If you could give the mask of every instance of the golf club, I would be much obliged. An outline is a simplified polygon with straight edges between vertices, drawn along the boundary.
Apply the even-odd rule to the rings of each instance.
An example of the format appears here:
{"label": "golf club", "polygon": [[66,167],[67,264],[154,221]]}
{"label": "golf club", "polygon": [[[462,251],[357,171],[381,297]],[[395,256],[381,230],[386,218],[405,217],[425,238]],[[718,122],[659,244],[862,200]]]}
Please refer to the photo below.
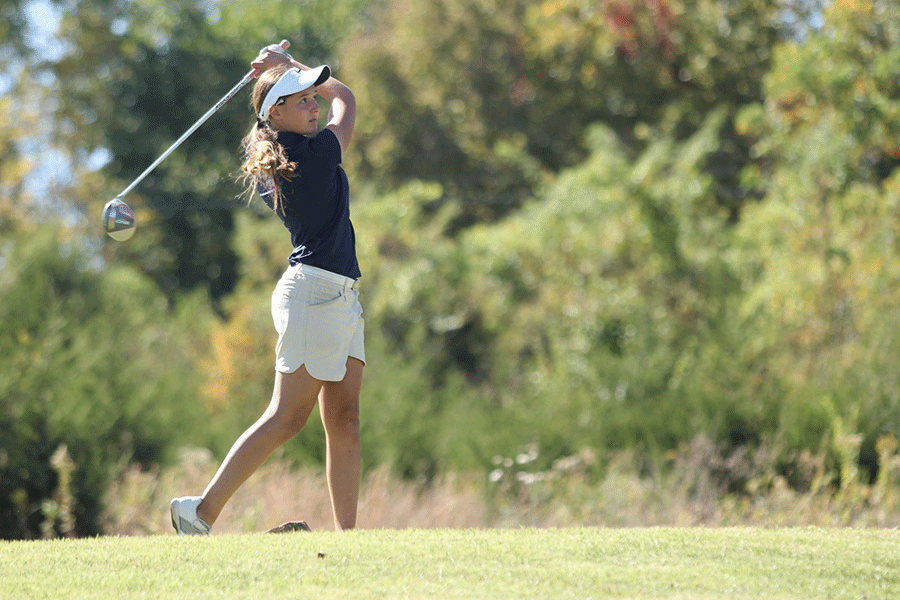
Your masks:
{"label": "golf club", "polygon": [[[114,239],[118,241],[124,241],[133,236],[135,224],[134,211],[121,199],[136,186],[197,129],[252,79],[252,69],[227,93],[140,175],[119,194],[105,205],[103,212],[103,225],[107,233]],[[286,54],[285,48],[276,44],[268,46],[263,50],[276,51]]]}

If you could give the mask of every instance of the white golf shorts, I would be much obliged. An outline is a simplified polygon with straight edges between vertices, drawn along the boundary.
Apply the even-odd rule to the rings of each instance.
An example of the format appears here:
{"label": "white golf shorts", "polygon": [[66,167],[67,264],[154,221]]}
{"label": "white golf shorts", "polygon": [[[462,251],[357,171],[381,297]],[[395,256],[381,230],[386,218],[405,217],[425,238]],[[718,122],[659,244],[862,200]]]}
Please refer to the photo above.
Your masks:
{"label": "white golf shorts", "polygon": [[272,315],[278,338],[276,345],[276,370],[285,373],[293,372],[304,365],[313,378],[323,381],[340,381],[345,377],[347,357],[357,358],[365,364],[364,339],[364,323],[356,280],[308,265],[297,265],[287,269],[279,281],[272,295]]}

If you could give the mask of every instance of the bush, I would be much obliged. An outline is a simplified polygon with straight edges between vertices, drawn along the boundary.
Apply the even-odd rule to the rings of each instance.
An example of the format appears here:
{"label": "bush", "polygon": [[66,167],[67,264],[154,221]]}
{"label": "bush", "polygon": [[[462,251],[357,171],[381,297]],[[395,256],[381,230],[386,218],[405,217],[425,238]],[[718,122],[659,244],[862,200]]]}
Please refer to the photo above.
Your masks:
{"label": "bush", "polygon": [[[175,327],[168,324],[167,302],[145,278],[132,270],[106,265],[89,249],[72,242],[70,236],[50,225],[26,237],[7,237],[0,249],[0,390],[0,536],[7,539],[59,534],[93,535],[99,532],[100,500],[111,478],[130,462],[149,464],[163,461],[182,432],[196,422],[195,398],[197,385],[186,341]],[[71,490],[60,489],[60,479],[70,478]]]}

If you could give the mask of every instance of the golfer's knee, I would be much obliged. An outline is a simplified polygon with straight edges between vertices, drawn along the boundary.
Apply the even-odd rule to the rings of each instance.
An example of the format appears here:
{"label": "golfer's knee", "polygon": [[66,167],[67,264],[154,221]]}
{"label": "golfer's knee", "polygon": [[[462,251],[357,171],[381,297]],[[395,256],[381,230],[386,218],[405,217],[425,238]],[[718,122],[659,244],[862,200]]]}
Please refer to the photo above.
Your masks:
{"label": "golfer's knee", "polygon": [[309,414],[279,414],[277,413],[271,416],[269,420],[273,430],[274,435],[283,443],[289,440],[295,436],[304,428],[308,418]]}
{"label": "golfer's knee", "polygon": [[329,436],[339,436],[346,439],[353,440],[358,440],[360,436],[360,427],[359,412],[357,408],[353,407],[346,407],[335,411],[327,418],[325,424],[328,429]]}

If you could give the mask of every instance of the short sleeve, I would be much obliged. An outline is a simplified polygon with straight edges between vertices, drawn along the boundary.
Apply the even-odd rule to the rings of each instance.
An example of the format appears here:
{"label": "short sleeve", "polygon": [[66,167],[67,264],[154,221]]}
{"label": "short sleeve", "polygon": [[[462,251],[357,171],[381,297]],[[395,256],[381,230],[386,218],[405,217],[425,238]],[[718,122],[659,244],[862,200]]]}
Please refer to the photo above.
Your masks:
{"label": "short sleeve", "polygon": [[315,137],[310,139],[309,148],[314,155],[331,160],[336,164],[340,164],[342,159],[340,143],[334,132],[326,128],[319,132]]}

